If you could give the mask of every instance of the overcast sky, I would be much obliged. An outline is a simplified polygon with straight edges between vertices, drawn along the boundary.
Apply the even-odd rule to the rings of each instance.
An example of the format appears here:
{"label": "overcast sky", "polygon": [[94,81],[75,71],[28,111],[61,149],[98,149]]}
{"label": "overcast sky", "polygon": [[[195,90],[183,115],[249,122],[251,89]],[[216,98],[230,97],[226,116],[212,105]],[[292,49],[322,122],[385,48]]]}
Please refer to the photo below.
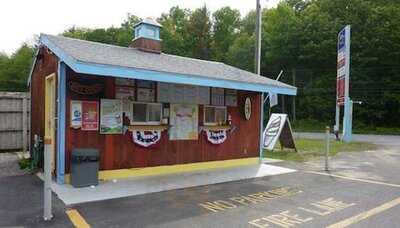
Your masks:
{"label": "overcast sky", "polygon": [[[223,6],[229,6],[232,8],[239,9],[242,15],[255,8],[255,4],[256,0],[34,0],[2,0],[0,4],[0,52],[12,53],[24,42],[30,42],[35,34],[37,35],[41,33],[58,34],[72,26],[95,28],[100,28],[112,26],[119,26],[126,17],[127,13],[133,14],[142,18],[147,17],[159,17],[161,13],[166,12],[173,6],[179,5],[182,8],[187,8],[194,9],[206,5],[212,12]],[[280,0],[261,0],[262,6],[269,8],[277,5]]]}

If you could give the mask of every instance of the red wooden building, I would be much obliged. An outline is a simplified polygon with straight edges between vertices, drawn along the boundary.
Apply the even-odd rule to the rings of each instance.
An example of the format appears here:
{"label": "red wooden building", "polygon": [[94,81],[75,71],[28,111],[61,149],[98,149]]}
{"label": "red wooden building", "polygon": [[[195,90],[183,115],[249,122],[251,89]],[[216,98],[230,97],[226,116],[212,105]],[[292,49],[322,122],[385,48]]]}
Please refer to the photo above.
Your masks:
{"label": "red wooden building", "polygon": [[130,47],[121,47],[63,37],[41,34],[40,39],[40,47],[36,56],[29,82],[31,94],[31,143],[35,134],[51,140],[54,152],[54,171],[58,183],[64,183],[64,177],[70,170],[71,151],[75,148],[97,148],[100,152],[100,170],[108,170],[137,167],[146,167],[254,157],[260,156],[261,150],[262,106],[264,94],[270,92],[279,94],[296,95],[296,88],[222,63],[176,56],[162,53],[159,32],[161,26],[156,22],[146,19],[135,26],[135,36]]}

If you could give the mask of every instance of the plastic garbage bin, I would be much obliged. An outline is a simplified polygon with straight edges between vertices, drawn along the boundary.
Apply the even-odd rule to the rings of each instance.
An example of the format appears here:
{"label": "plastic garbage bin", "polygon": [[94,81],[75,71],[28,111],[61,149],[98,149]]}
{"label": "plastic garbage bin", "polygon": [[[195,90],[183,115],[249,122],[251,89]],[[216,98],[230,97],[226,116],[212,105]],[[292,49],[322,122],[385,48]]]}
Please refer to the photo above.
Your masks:
{"label": "plastic garbage bin", "polygon": [[98,185],[98,181],[99,159],[99,151],[96,149],[89,149],[77,148],[72,150],[71,169],[70,173],[71,175],[71,185],[74,187],[85,187],[94,185]]}

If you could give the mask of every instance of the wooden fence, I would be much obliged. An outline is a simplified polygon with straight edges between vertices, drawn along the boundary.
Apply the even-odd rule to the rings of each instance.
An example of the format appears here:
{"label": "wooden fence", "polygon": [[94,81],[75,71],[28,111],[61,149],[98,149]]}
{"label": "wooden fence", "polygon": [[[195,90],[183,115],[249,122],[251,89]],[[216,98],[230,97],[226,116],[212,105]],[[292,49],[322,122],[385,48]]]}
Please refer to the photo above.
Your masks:
{"label": "wooden fence", "polygon": [[0,151],[11,150],[20,150],[27,151],[29,143],[29,134],[28,130],[30,125],[30,102],[29,93],[11,92],[0,92]]}

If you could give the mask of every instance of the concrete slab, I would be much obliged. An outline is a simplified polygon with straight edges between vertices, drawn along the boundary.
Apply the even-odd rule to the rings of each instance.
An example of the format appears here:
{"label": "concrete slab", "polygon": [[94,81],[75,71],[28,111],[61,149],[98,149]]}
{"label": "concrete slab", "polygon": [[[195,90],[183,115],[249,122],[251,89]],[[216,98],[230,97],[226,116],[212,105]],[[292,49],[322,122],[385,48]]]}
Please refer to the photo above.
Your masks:
{"label": "concrete slab", "polygon": [[70,185],[59,185],[54,181],[52,185],[52,189],[63,202],[68,205],[118,198],[144,194],[191,187],[248,179],[282,174],[296,172],[296,170],[282,167],[265,164],[255,165],[232,168],[210,170],[206,170],[165,175],[146,177],[132,178],[119,180],[100,182],[98,186],[94,187],[78,188],[74,188]]}
{"label": "concrete slab", "polygon": [[262,160],[264,164],[268,164],[275,163],[283,162],[283,160],[270,158],[263,158],[263,160]]}

